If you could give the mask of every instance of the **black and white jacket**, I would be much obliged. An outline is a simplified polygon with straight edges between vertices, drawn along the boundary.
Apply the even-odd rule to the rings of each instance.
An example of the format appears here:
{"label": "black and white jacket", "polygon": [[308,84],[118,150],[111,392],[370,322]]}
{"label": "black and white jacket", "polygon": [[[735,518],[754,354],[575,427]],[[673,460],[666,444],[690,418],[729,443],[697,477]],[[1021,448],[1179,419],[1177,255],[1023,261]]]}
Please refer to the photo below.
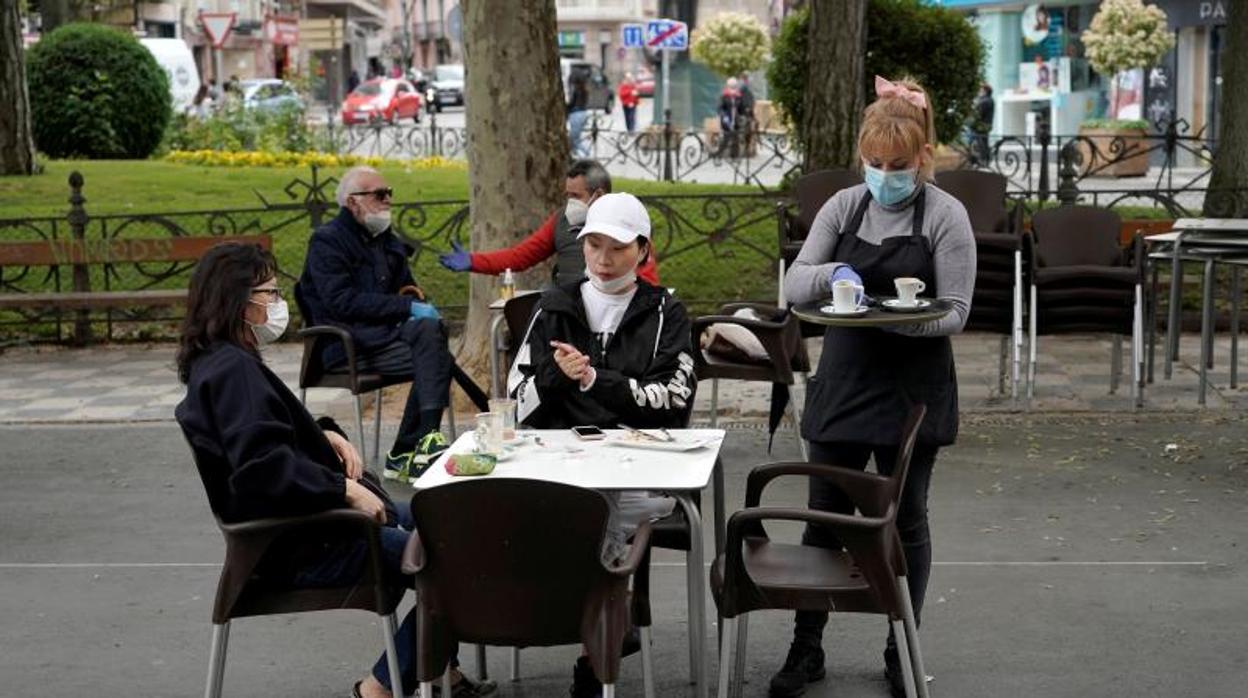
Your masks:
{"label": "black and white jacket", "polygon": [[[638,288],[617,329],[606,341],[590,329],[581,295],[581,281],[545,290],[532,319],[508,378],[508,393],[517,400],[520,422],[533,428],[565,428],[584,424],[614,429],[620,422],[636,428],[685,427],[693,404],[696,384],[691,348],[691,325],[683,305],[663,289],[638,280]],[[598,376],[587,392],[561,371],[554,360],[550,340],[566,342],[588,355]]]}

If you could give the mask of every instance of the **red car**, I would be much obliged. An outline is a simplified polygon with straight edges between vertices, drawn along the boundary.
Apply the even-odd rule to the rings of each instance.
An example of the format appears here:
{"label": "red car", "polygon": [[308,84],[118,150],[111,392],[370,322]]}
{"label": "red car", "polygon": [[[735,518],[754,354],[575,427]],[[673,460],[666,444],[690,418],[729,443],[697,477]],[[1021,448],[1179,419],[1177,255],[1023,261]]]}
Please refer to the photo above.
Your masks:
{"label": "red car", "polygon": [[636,83],[638,90],[639,97],[654,97],[655,81],[654,74],[648,70],[642,69],[638,74],[636,78]]}
{"label": "red car", "polygon": [[419,123],[423,102],[421,96],[412,84],[406,80],[377,78],[364,82],[348,95],[342,106],[341,117],[345,125],[386,121],[396,125],[401,119],[410,118]]}

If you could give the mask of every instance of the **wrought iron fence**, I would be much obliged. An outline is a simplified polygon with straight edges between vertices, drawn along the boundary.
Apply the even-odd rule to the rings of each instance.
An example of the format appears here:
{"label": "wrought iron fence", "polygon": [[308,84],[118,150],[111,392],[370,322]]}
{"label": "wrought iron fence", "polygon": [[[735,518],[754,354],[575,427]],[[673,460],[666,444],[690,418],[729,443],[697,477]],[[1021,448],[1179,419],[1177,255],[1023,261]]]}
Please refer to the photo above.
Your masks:
{"label": "wrought iron fence", "polygon": [[[643,195],[652,218],[653,239],[665,285],[676,288],[684,301],[694,309],[706,309],[721,301],[774,299],[778,194]],[[308,178],[297,178],[284,188],[280,198],[257,207],[209,210],[92,216],[78,189],[68,216],[0,220],[0,242],[78,240],[104,244],[121,240],[195,236],[226,237],[248,235],[269,235],[283,283],[291,284],[301,272],[309,234],[337,210],[331,195],[336,180],[313,167]],[[453,200],[394,202],[393,207],[394,230],[416,250],[409,264],[424,288],[451,320],[462,320],[467,310],[468,277],[442,269],[436,257],[451,248],[451,241],[468,242],[469,201]],[[73,290],[134,290],[186,288],[193,262],[118,262],[114,263],[47,266],[0,266],[0,293],[52,293]],[[180,315],[165,308],[103,310],[94,320],[95,334],[110,339],[129,337],[171,337]],[[48,309],[0,311],[0,339],[31,338],[62,339],[66,325],[73,326],[78,317],[77,311]]]}

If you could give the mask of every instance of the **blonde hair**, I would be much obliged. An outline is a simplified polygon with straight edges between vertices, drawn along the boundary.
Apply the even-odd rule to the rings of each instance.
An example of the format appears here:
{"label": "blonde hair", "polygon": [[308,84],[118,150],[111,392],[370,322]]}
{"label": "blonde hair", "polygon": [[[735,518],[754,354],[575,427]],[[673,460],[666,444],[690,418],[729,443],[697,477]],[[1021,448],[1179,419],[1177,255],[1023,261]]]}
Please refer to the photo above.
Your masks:
{"label": "blonde hair", "polygon": [[[935,146],[936,140],[930,97],[917,81],[908,77],[893,81],[896,85],[922,93],[927,107],[921,108],[899,96],[880,97],[866,108],[858,138],[858,148],[860,159],[902,151],[912,158],[923,156],[927,145]],[[924,158],[920,168],[920,177],[929,181],[933,178],[934,158]]]}

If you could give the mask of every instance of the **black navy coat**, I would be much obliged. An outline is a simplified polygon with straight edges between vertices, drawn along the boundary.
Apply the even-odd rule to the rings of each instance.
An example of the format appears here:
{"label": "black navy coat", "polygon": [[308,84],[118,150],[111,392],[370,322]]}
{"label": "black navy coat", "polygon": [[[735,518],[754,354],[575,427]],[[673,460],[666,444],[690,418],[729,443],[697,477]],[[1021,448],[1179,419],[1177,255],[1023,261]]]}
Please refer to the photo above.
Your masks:
{"label": "black navy coat", "polygon": [[[413,250],[391,231],[372,237],[347,209],[343,208],[334,219],[318,228],[311,238],[300,282],[300,292],[314,323],[338,325],[350,332],[358,350],[370,353],[398,339],[400,325],[410,317],[412,298],[397,294],[402,287],[416,284],[407,263]],[[331,364],[341,361],[345,350],[336,342],[326,350],[323,360]]]}
{"label": "black navy coat", "polygon": [[207,454],[216,471],[202,473],[211,505],[219,517],[227,523],[270,517],[303,515],[346,506],[344,469],[321,427],[283,382],[254,355],[236,344],[217,343],[192,363],[185,399],[176,406],[175,416],[192,446],[199,454]]}

